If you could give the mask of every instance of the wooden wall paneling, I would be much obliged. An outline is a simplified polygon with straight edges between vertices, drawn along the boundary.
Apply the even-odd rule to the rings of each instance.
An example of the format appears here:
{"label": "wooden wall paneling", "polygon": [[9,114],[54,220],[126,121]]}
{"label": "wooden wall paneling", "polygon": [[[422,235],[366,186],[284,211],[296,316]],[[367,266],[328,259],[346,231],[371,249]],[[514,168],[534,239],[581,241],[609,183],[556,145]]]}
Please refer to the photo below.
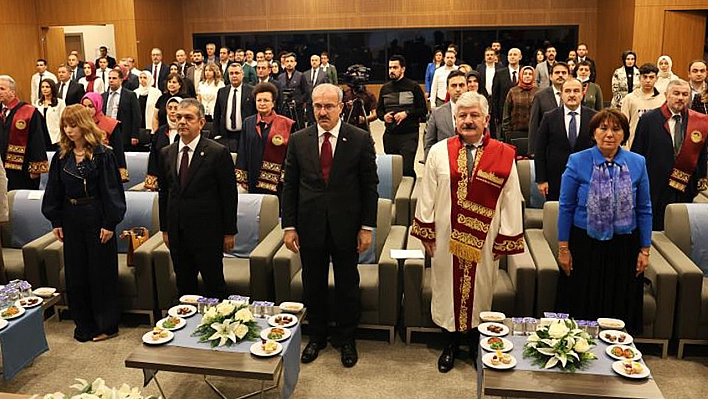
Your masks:
{"label": "wooden wall paneling", "polygon": [[140,69],[151,62],[150,55],[152,48],[159,47],[163,53],[163,62],[170,63],[174,61],[176,50],[182,48],[188,49],[192,45],[185,47],[182,34],[183,20],[182,3],[168,0],[134,0],[136,32],[138,42],[136,58]]}
{"label": "wooden wall paneling", "polygon": [[595,59],[597,67],[597,82],[603,90],[603,98],[607,103],[612,99],[611,77],[615,69],[621,66],[621,53],[632,47],[634,33],[635,9],[635,0],[599,0],[597,16],[597,47],[589,47],[590,58]]}
{"label": "wooden wall paneling", "polygon": [[49,70],[56,74],[57,68],[60,64],[66,63],[67,55],[66,45],[64,33],[64,29],[61,27],[45,27],[41,28],[44,39],[44,58],[48,61]]}
{"label": "wooden wall paneling", "polygon": [[0,12],[0,47],[6,56],[0,57],[0,74],[11,75],[16,82],[16,89],[18,97],[23,100],[29,100],[31,75],[35,73],[35,60],[41,57],[40,34],[38,27],[34,0],[28,0],[20,2],[7,0],[0,0],[0,6],[4,10],[12,10],[12,12]]}
{"label": "wooden wall paneling", "polygon": [[702,59],[703,57],[706,28],[706,14],[702,12],[674,11],[666,11],[664,14],[664,31],[662,47],[659,55],[666,54],[672,58],[673,64],[672,70],[676,74],[685,79],[687,79],[688,64],[695,59]]}

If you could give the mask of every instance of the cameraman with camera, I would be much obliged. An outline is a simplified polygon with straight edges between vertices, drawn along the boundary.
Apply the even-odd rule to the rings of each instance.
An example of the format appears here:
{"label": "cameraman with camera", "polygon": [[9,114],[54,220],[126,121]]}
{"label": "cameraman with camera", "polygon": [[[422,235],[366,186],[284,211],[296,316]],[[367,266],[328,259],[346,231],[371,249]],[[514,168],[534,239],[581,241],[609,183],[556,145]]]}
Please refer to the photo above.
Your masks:
{"label": "cameraman with camera", "polygon": [[343,116],[343,120],[348,123],[367,131],[369,131],[369,122],[376,120],[376,109],[377,101],[375,95],[365,87],[365,83],[369,80],[370,74],[370,69],[360,64],[355,64],[348,67],[344,75],[347,81],[347,88],[344,89],[343,99],[344,105]]}

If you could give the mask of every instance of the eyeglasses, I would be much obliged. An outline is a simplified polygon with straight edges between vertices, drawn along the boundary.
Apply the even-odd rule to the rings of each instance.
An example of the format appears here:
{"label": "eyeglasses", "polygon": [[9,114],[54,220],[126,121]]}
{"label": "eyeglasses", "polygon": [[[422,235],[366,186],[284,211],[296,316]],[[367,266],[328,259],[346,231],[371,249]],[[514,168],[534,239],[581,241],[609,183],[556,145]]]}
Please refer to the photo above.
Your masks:
{"label": "eyeglasses", "polygon": [[328,112],[330,112],[334,110],[337,106],[337,104],[334,104],[330,103],[328,104],[313,104],[313,106],[314,110],[319,112],[320,111],[323,109]]}

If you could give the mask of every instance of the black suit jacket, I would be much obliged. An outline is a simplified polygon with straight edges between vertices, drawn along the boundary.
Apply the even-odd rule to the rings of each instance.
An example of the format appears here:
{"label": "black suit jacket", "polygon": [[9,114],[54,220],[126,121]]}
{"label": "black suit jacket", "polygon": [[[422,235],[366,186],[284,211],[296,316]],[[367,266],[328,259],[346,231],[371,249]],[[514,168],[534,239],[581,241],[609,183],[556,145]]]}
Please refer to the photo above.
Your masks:
{"label": "black suit jacket", "polygon": [[293,97],[296,103],[300,106],[310,101],[310,96],[309,87],[303,73],[295,70],[289,82],[287,78],[287,72],[281,73],[278,78],[284,90],[290,89],[294,90]]}
{"label": "black suit jacket", "polygon": [[315,86],[324,83],[330,83],[326,72],[320,68],[317,73],[316,82],[312,82],[312,69],[309,69],[303,73],[303,75],[308,86],[308,91],[310,95]]}
{"label": "black suit jacket", "polygon": [[535,95],[531,107],[529,125],[529,154],[533,154],[535,153],[537,133],[543,117],[545,113],[559,107],[555,97],[554,86],[539,90]]}
{"label": "black suit jacket", "polygon": [[[120,97],[116,119],[120,122],[121,136],[124,148],[131,146],[131,138],[138,138],[138,133],[140,128],[141,116],[141,109],[137,97],[135,93],[123,87],[120,91]],[[107,91],[102,94],[103,100],[103,111],[107,116],[108,97],[110,92]]]}
{"label": "black suit jacket", "polygon": [[[486,63],[483,62],[477,65],[476,69],[480,76],[479,81],[479,86],[478,93],[485,95],[489,99],[490,94],[486,91]],[[499,73],[499,69],[503,68],[502,63],[495,63],[495,77]]]}
{"label": "black suit jacket", "polygon": [[[491,106],[492,116],[498,124],[500,124],[503,116],[504,105],[508,92],[514,85],[512,82],[510,75],[509,68],[505,67],[496,71],[493,82]],[[520,65],[519,67],[519,73],[517,73],[517,82],[520,78]]]}
{"label": "black suit jacket", "polygon": [[[83,97],[85,93],[84,86],[72,80],[68,80],[68,88],[64,100],[67,106],[80,103],[82,97]],[[61,87],[61,81],[58,86]]]}
{"label": "black suit jacket", "polygon": [[378,203],[376,158],[373,141],[369,133],[346,123],[342,122],[334,151],[334,156],[328,184],[323,181],[320,159],[317,124],[294,133],[290,138],[285,168],[286,172],[282,196],[283,201],[282,222],[283,227],[294,227],[298,234],[303,248],[322,248],[325,244],[327,224],[338,248],[356,248],[358,231],[364,226],[375,227]]}
{"label": "black suit jacket", "polygon": [[[152,76],[157,82],[158,89],[163,93],[166,89],[166,80],[169,73],[169,64],[162,62],[160,65],[159,76]],[[149,64],[143,69],[152,73],[153,71],[153,64]]]}
{"label": "black suit jacket", "polygon": [[566,166],[570,154],[590,148],[593,144],[590,137],[589,128],[589,123],[596,111],[583,105],[580,110],[580,122],[575,145],[571,148],[565,124],[564,107],[558,107],[544,114],[538,133],[535,162],[536,183],[548,182],[549,188],[547,200],[557,201],[559,197],[561,178]]}
{"label": "black suit jacket", "polygon": [[[230,117],[227,111],[228,97],[232,86],[228,85],[218,90],[217,97],[213,115],[213,132],[212,137],[219,136],[225,137],[227,132],[226,125],[226,119]],[[253,87],[247,84],[242,83],[241,87],[243,91],[241,94],[241,114],[242,128],[243,126],[243,122],[247,117],[256,114],[255,102],[252,95]]]}
{"label": "black suit jacket", "polygon": [[237,192],[233,161],[226,147],[201,136],[189,166],[186,186],[181,186],[177,170],[177,163],[179,148],[179,141],[161,149],[159,159],[159,208],[160,230],[168,233],[171,249],[179,245],[179,234],[189,242],[190,248],[213,248],[217,251],[222,251],[224,235],[237,234]]}
{"label": "black suit jacket", "polygon": [[[116,59],[108,55],[104,58],[106,58],[108,62],[108,68],[112,69],[113,68],[117,65]],[[95,65],[98,66],[99,61],[100,57],[95,60]]]}
{"label": "black suit jacket", "polygon": [[73,76],[73,72],[70,68],[68,73],[72,74],[72,78],[71,80],[75,82],[78,82],[79,79],[86,76],[85,75],[83,69],[83,63],[81,61],[77,66],[75,79]]}
{"label": "black suit jacket", "polygon": [[123,79],[122,87],[124,88],[132,91],[138,88],[139,84],[139,77],[131,73],[128,73],[128,78],[124,80]]}

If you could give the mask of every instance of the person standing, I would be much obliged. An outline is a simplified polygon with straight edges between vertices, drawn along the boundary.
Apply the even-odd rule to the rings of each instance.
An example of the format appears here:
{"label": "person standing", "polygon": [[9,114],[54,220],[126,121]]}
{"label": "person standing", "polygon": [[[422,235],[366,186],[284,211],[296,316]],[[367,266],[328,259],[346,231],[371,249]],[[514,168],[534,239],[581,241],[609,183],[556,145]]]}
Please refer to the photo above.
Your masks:
{"label": "person standing", "polygon": [[708,84],[706,82],[708,63],[704,60],[698,59],[690,62],[688,72],[689,83],[691,88],[691,99],[689,103],[690,109],[703,114],[708,114],[708,106],[705,104],[708,103],[708,99],[704,99],[706,96]]}
{"label": "person standing", "polygon": [[403,175],[415,177],[414,162],[418,146],[419,134],[419,120],[427,114],[427,106],[424,94],[418,83],[405,77],[406,64],[405,57],[398,55],[394,55],[389,60],[389,77],[391,81],[383,85],[380,91],[376,113],[377,118],[385,122],[385,129],[383,138],[384,150],[386,154],[397,154],[403,156]]}
{"label": "person standing", "polygon": [[103,112],[109,117],[120,121],[121,136],[124,150],[129,151],[147,151],[146,146],[139,146],[138,134],[140,129],[141,113],[140,106],[137,97],[133,91],[123,88],[122,85],[124,74],[123,70],[117,68],[109,71],[108,82],[109,86],[107,91],[102,94],[103,104]]}
{"label": "person standing", "polygon": [[329,52],[324,51],[320,54],[321,58],[321,69],[324,71],[328,78],[329,82],[333,84],[338,85],[338,75],[336,67],[333,64],[329,63]]}
{"label": "person standing", "polygon": [[78,104],[85,93],[83,85],[71,80],[71,74],[69,68],[64,65],[60,65],[57,71],[57,75],[59,80],[58,87],[59,85],[58,98],[63,99],[67,106],[70,105]]}
{"label": "person standing", "polygon": [[340,121],[343,93],[338,87],[331,84],[321,84],[314,89],[313,96],[316,124],[293,134],[290,138],[286,160],[283,199],[282,221],[285,246],[294,253],[299,253],[302,261],[304,300],[307,307],[310,326],[310,340],[300,357],[303,363],[312,362],[327,345],[328,329],[327,311],[328,285],[330,257],[334,266],[336,313],[336,327],[332,332],[332,341],[335,346],[341,346],[341,361],[345,367],[352,367],[359,361],[355,343],[355,333],[361,313],[361,303],[359,287],[358,257],[372,244],[372,229],[376,227],[378,194],[377,189],[378,180],[373,139],[369,133]]}
{"label": "person standing", "polygon": [[440,48],[434,51],[433,58],[432,62],[428,63],[426,70],[425,79],[426,97],[430,99],[430,94],[432,86],[432,83],[435,71],[444,64],[443,61],[443,52]]}
{"label": "person standing", "polygon": [[590,122],[590,132],[595,145],[591,148],[571,155],[562,178],[558,222],[558,259],[562,272],[559,277],[555,308],[586,320],[593,320],[599,317],[613,317],[625,321],[627,330],[633,334],[642,332],[644,272],[648,265],[651,242],[652,207],[649,194],[649,179],[644,157],[621,148],[626,142],[629,134],[629,125],[625,116],[617,109],[607,108],[596,114]]}
{"label": "person standing", "polygon": [[117,225],[122,221],[126,211],[126,201],[116,161],[112,151],[104,145],[104,132],[95,125],[89,110],[77,104],[66,108],[61,119],[60,151],[53,158],[42,206],[42,213],[51,222],[55,237],[63,243],[66,286],[69,307],[75,324],[74,337],[78,342],[100,341],[116,336],[120,317],[118,283],[118,258],[115,231]]}
{"label": "person standing", "polygon": [[274,109],[277,102],[278,89],[271,83],[260,83],[252,90],[256,105],[257,113],[244,119],[242,135],[239,145],[238,154],[235,171],[237,182],[250,193],[256,193],[276,195],[280,198],[283,179],[285,174],[284,165],[287,148],[294,122],[293,120],[277,114]]}
{"label": "person standing", "polygon": [[645,112],[639,120],[631,150],[645,157],[649,177],[653,220],[652,227],[654,231],[664,230],[664,216],[666,205],[673,203],[691,203],[698,192],[708,188],[707,169],[707,157],[708,116],[689,109],[691,94],[691,89],[688,82],[681,80],[674,80],[667,85],[666,102],[662,107]]}
{"label": "person standing", "polygon": [[177,113],[179,107],[179,103],[182,101],[182,97],[173,97],[168,100],[166,105],[167,113],[167,124],[160,126],[153,136],[148,159],[147,172],[144,182],[144,188],[153,191],[157,191],[159,184],[158,180],[160,163],[159,160],[161,149],[173,143],[178,142],[179,138],[178,132]]}
{"label": "person standing", "polygon": [[230,65],[228,69],[228,74],[230,85],[219,89],[216,100],[213,117],[214,118],[213,125],[216,140],[228,148],[230,152],[237,153],[244,119],[256,113],[252,92],[254,87],[243,82],[244,75],[242,67],[240,63],[236,62]]}
{"label": "person standing", "polygon": [[679,79],[679,77],[673,73],[672,68],[673,63],[671,58],[667,55],[663,55],[658,58],[657,62],[657,66],[659,70],[655,87],[661,94],[665,93],[669,82],[676,79]]}
{"label": "person standing", "polygon": [[[552,85],[543,89],[539,89],[533,99],[531,109],[529,124],[529,154],[534,155],[536,150],[536,143],[538,131],[543,117],[545,113],[562,106],[561,91],[562,86],[569,77],[569,69],[564,62],[555,62],[551,73]],[[536,71],[537,73],[545,67],[545,63],[541,65]]]}
{"label": "person standing", "polygon": [[525,138],[527,142],[526,151],[522,151],[519,155],[527,156],[528,151],[529,123],[532,104],[535,96],[538,90],[535,86],[534,68],[530,66],[526,66],[521,68],[520,76],[518,85],[511,88],[507,94],[503,109],[502,128],[502,136],[506,142],[511,143],[514,139]]}
{"label": "person standing", "polygon": [[153,78],[150,71],[139,71],[139,87],[134,90],[141,110],[141,117],[139,125],[139,129],[146,129],[153,133],[153,121],[156,110],[156,103],[162,94],[159,89],[152,86]]}
{"label": "person standing", "polygon": [[225,299],[226,291],[222,259],[224,252],[230,252],[234,247],[237,230],[237,194],[233,163],[230,153],[224,146],[201,136],[201,130],[205,123],[204,106],[195,99],[188,98],[179,103],[177,114],[179,141],[160,150],[158,180],[160,228],[164,242],[169,249],[175,271],[177,288],[179,295],[199,293],[198,275],[201,274],[206,296]]}
{"label": "person standing", "polygon": [[424,160],[425,160],[431,147],[438,142],[455,135],[455,120],[454,116],[457,108],[457,101],[462,94],[468,91],[465,74],[460,70],[450,72],[447,77],[447,90],[451,100],[432,111],[426,125],[424,137]]}
{"label": "person standing", "polygon": [[622,101],[627,95],[640,87],[640,82],[639,71],[636,65],[637,58],[635,53],[631,50],[628,50],[622,53],[622,57],[623,65],[615,70],[612,77],[612,96],[611,106],[621,109]]}
{"label": "person standing", "polygon": [[588,56],[588,49],[587,44],[581,42],[578,44],[576,52],[577,56],[576,60],[578,64],[581,62],[585,62],[589,63],[590,72],[589,79],[591,83],[596,83],[596,64],[594,60]]}
{"label": "person standing", "polygon": [[598,111],[604,108],[603,97],[602,91],[599,85],[591,81],[592,71],[592,65],[587,60],[578,62],[576,69],[576,76],[583,86],[583,105]]}
{"label": "person standing", "polygon": [[445,373],[453,368],[463,333],[468,336],[472,352],[476,352],[479,338],[477,329],[480,311],[491,310],[493,293],[498,271],[498,257],[524,252],[521,202],[522,196],[515,164],[515,151],[513,147],[490,138],[488,129],[489,119],[488,102],[482,94],[468,92],[461,95],[457,102],[456,121],[456,135],[434,145],[429,152],[422,181],[422,188],[411,229],[411,235],[421,240],[426,252],[432,258],[431,281],[432,296],[431,313],[434,323],[448,332],[448,343],[438,360],[438,371]]}
{"label": "person standing", "polygon": [[7,172],[8,184],[8,191],[19,189],[39,189],[40,174],[49,172],[49,166],[45,149],[45,138],[49,133],[40,113],[35,107],[19,100],[16,94],[16,84],[14,79],[7,75],[0,75],[0,102],[2,106],[0,112],[0,156]]}
{"label": "person standing", "polygon": [[99,94],[103,93],[105,89],[103,81],[96,74],[96,65],[92,62],[86,61],[83,66],[84,76],[79,79],[79,82],[84,88],[85,93],[94,92]]}
{"label": "person standing", "polygon": [[[491,117],[494,123],[490,125],[500,130],[502,125],[504,105],[508,93],[511,88],[517,86],[521,78],[521,69],[520,62],[522,59],[522,54],[520,48],[511,48],[508,52],[507,56],[508,66],[497,70],[492,81],[491,102]],[[503,139],[500,132],[492,131],[493,136]]]}
{"label": "person standing", "polygon": [[108,117],[103,112],[103,99],[101,94],[91,92],[84,95],[81,101],[81,105],[91,110],[94,121],[100,130],[104,132],[103,138],[104,140],[103,144],[110,147],[114,154],[120,173],[122,182],[129,181],[126,159],[121,136],[121,131],[118,120]]}
{"label": "person standing", "polygon": [[621,111],[628,119],[630,128],[629,135],[627,142],[627,148],[631,148],[639,118],[647,111],[660,107],[666,101],[665,94],[658,91],[655,87],[659,70],[654,64],[646,63],[639,68],[641,87],[626,96],[621,107]]}
{"label": "person standing", "polygon": [[42,114],[47,128],[48,135],[44,139],[47,151],[54,151],[57,147],[60,137],[60,118],[66,106],[65,101],[58,97],[58,90],[55,82],[50,79],[44,79],[40,85],[40,99],[35,102],[35,105]]}
{"label": "person standing", "polygon": [[445,103],[445,99],[447,94],[447,76],[453,71],[459,68],[455,63],[456,59],[454,51],[448,50],[445,54],[443,65],[435,70],[432,80],[431,85],[429,98],[431,109],[435,109]]}
{"label": "person standing", "polygon": [[551,45],[547,45],[545,52],[545,61],[536,65],[535,69],[536,75],[536,86],[540,90],[552,86],[553,82],[553,77],[552,77],[554,68],[557,62],[556,59],[557,52],[555,47]]}
{"label": "person standing", "polygon": [[42,81],[46,79],[49,79],[56,83],[57,83],[58,79],[54,74],[47,70],[47,64],[46,60],[42,59],[38,59],[36,63],[36,68],[37,72],[31,76],[31,102],[33,103],[37,101],[42,99],[41,90],[40,86]]}

